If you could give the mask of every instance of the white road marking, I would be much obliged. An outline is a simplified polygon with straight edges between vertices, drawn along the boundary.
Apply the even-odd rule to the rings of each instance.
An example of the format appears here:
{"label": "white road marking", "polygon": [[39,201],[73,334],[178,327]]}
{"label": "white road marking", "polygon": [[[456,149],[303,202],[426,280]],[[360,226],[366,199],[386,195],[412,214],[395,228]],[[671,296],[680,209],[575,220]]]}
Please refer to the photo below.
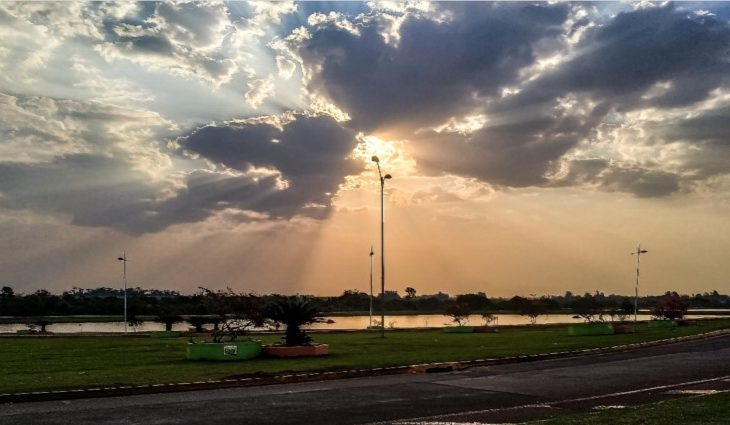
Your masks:
{"label": "white road marking", "polygon": [[548,404],[530,404],[501,408],[496,408],[468,411],[437,415],[420,417],[405,419],[401,421],[395,421],[377,422],[369,425],[424,423],[436,420],[467,415],[471,415],[491,413],[530,408],[553,408],[557,405],[596,400],[655,391],[669,390],[686,386],[696,385],[710,382],[725,381],[730,379],[730,375],[725,376],[700,380],[690,381],[682,383],[644,388],[640,389],[599,395],[572,399],[555,401]]}
{"label": "white road marking", "polygon": [[673,394],[684,395],[682,394],[691,395],[707,395],[727,392],[730,390],[719,390],[711,389],[705,390],[698,389],[694,390],[674,390],[666,392],[666,394]]}

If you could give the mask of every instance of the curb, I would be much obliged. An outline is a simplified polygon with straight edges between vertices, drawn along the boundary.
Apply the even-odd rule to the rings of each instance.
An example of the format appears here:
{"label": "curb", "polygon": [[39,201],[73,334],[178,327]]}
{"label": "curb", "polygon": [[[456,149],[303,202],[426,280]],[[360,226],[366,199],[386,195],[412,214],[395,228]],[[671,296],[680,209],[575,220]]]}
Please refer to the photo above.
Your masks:
{"label": "curb", "polygon": [[321,372],[299,373],[257,377],[227,378],[223,379],[176,383],[118,386],[78,389],[0,394],[0,404],[108,397],[165,393],[232,388],[352,378],[404,374],[448,372],[483,366],[520,363],[624,352],[645,348],[720,337],[730,335],[730,329],[723,329],[699,334],[616,346],[537,354],[448,362],[431,363],[366,369]]}

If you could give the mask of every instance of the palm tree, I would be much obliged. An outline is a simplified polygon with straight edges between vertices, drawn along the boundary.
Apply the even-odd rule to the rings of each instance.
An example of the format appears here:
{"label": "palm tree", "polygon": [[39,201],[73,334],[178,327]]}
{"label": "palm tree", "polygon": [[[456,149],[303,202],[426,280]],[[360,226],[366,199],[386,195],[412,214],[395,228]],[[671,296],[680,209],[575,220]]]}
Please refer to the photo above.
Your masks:
{"label": "palm tree", "polygon": [[302,297],[288,297],[274,301],[269,307],[268,316],[272,321],[286,325],[286,329],[283,343],[287,346],[307,345],[311,342],[311,338],[301,329],[301,326],[309,324],[322,322],[323,320],[316,306],[309,299]]}

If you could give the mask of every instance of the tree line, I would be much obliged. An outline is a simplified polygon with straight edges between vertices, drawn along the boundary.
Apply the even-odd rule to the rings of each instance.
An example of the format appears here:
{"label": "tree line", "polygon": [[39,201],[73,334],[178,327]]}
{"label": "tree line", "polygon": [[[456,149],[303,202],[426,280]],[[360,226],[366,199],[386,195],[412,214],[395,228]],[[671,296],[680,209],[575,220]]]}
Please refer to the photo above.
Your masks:
{"label": "tree line", "polygon": [[[498,313],[542,314],[564,312],[573,312],[587,319],[595,315],[604,314],[633,313],[634,298],[630,296],[604,294],[600,292],[577,295],[567,291],[564,295],[497,297],[489,297],[483,292],[461,294],[453,296],[443,293],[419,295],[413,287],[407,287],[402,297],[397,291],[386,291],[384,295],[377,295],[373,301],[374,311],[442,313],[456,305],[475,313],[491,312]],[[3,286],[0,290],[0,316],[121,315],[123,311],[123,290],[114,288],[74,289],[56,295],[43,289],[28,294],[16,293],[11,286]],[[261,304],[267,304],[288,297],[280,294],[238,294],[231,290],[215,291],[204,288],[193,294],[184,294],[168,290],[146,290],[139,288],[131,288],[127,290],[128,314],[132,316],[197,315],[214,315],[230,313],[232,307],[225,302],[245,297],[249,301]],[[350,313],[367,313],[370,307],[370,298],[368,294],[357,290],[345,290],[340,296],[304,296],[323,314],[339,312]],[[730,296],[714,291],[691,295],[680,295],[675,292],[639,297],[638,309],[652,309],[669,296],[676,298],[688,307],[697,308],[730,308]],[[217,296],[215,304],[210,301]]]}

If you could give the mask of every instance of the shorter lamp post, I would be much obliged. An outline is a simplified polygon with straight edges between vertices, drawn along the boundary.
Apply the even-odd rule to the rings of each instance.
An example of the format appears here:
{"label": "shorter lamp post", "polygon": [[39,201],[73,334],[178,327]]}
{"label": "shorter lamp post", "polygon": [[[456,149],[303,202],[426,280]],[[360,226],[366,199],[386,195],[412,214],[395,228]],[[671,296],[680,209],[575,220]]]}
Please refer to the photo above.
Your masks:
{"label": "shorter lamp post", "polygon": [[642,250],[639,243],[636,252],[632,252],[631,255],[636,255],[636,261],[637,259],[636,268],[636,275],[635,292],[634,315],[634,321],[636,326],[637,321],[638,307],[638,289],[639,285],[640,263],[640,258],[641,254],[649,253],[647,250]]}
{"label": "shorter lamp post", "polygon": [[123,251],[123,255],[120,257],[118,257],[118,260],[123,262],[123,275],[124,291],[123,295],[124,301],[124,333],[127,334],[127,323],[128,325],[127,318],[127,286],[126,267],[127,259],[126,255],[126,251]]}
{"label": "shorter lamp post", "polygon": [[369,320],[369,328],[372,328],[373,304],[373,259],[374,253],[372,245],[369,253],[370,267],[370,274],[369,279],[370,287]]}

